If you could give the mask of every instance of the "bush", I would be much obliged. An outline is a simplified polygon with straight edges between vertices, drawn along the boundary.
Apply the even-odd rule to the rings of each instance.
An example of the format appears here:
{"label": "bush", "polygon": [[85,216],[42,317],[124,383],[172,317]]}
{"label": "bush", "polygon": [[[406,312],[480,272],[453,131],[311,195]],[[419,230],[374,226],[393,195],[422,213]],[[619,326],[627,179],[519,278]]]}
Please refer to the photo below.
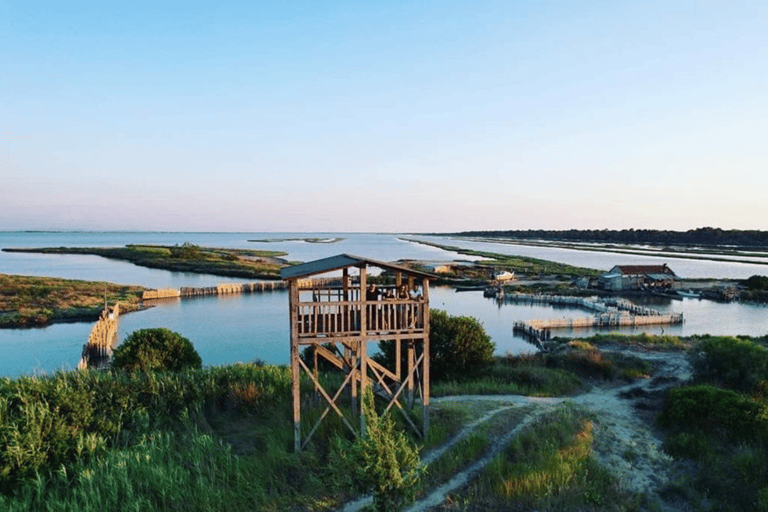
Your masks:
{"label": "bush", "polygon": [[[435,382],[452,380],[457,381],[475,378],[485,371],[494,361],[493,353],[495,349],[495,345],[485,331],[481,323],[474,318],[462,316],[454,317],[441,310],[430,310],[430,379]],[[380,363],[391,368],[395,365],[395,347],[392,341],[383,341],[379,343],[380,351],[374,358]],[[406,367],[405,352],[403,350],[401,364]]]}
{"label": "bush", "polygon": [[764,291],[768,290],[768,276],[753,275],[744,282],[748,289],[753,290]]}
{"label": "bush", "polygon": [[493,354],[495,346],[479,321],[471,317],[462,316],[454,317],[441,310],[432,310],[430,316],[430,374],[432,379],[436,381],[445,380],[459,380],[476,377],[493,362]]}
{"label": "bush", "polygon": [[132,371],[137,370],[147,371],[154,370],[164,370],[179,371],[185,369],[201,368],[202,361],[191,342],[179,334],[164,328],[152,328],[135,331],[114,351],[112,364],[114,368]]}
{"label": "bush", "polygon": [[373,393],[367,389],[363,397],[363,410],[366,426],[365,437],[358,437],[354,443],[350,443],[339,437],[335,438],[329,464],[336,486],[343,490],[352,486],[362,492],[370,492],[373,496],[375,510],[385,512],[399,509],[405,504],[412,501],[419,482],[420,476],[424,469],[420,462],[417,448],[413,446],[402,432],[395,431],[394,422],[389,414],[381,418],[375,413]]}
{"label": "bush", "polygon": [[710,383],[738,391],[749,393],[756,393],[765,388],[768,377],[768,349],[751,341],[730,337],[711,337],[704,339],[690,351],[689,357],[693,370],[695,380],[704,383]]}
{"label": "bush", "polygon": [[726,390],[704,385],[674,389],[670,390],[664,409],[659,417],[659,423],[663,426],[676,430],[688,430],[693,426],[694,430],[736,441],[745,440],[768,439],[768,406],[730,390]]}
{"label": "bush", "polygon": [[201,258],[201,252],[200,248],[196,245],[187,242],[180,246],[177,245],[170,248],[170,253],[173,258],[188,260],[199,259]]}

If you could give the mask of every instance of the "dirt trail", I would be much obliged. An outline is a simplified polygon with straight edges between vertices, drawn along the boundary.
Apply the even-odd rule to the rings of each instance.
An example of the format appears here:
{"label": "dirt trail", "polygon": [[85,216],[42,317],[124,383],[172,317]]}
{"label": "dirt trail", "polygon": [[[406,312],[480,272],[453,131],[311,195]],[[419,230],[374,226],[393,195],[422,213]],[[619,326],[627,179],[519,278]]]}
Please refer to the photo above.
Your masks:
{"label": "dirt trail", "polygon": [[[643,358],[655,364],[653,379],[643,379],[622,387],[595,387],[587,393],[575,397],[553,398],[542,398],[514,395],[492,396],[456,396],[433,399],[433,403],[481,401],[498,403],[498,407],[468,425],[446,444],[424,455],[421,461],[428,464],[436,460],[449,449],[472,432],[478,426],[492,419],[496,414],[514,407],[534,407],[525,419],[503,435],[493,440],[491,446],[481,458],[408,508],[407,512],[422,512],[431,510],[443,503],[447,495],[460,489],[484,468],[512,439],[540,416],[566,401],[593,412],[596,416],[593,448],[598,461],[619,478],[622,486],[629,491],[644,493],[664,511],[669,511],[657,494],[662,485],[670,479],[673,468],[672,459],[661,450],[661,443],[641,413],[659,393],[668,387],[690,377],[690,369],[684,353],[637,351],[623,348],[615,350]],[[370,498],[362,498],[345,506],[342,510],[346,512],[359,511],[371,503]]]}

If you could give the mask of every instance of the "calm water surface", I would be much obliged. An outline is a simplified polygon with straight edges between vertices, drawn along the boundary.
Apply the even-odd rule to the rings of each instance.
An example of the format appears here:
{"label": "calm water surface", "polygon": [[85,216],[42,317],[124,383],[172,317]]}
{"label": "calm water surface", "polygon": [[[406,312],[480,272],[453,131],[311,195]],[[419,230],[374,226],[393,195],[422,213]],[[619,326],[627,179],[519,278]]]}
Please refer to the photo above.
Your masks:
{"label": "calm water surface", "polygon": [[[119,339],[140,328],[165,327],[178,332],[192,341],[207,366],[259,359],[269,363],[282,364],[289,362],[287,292],[276,291],[261,294],[199,298],[164,302],[149,310],[121,316]],[[359,234],[205,233],[0,233],[0,247],[85,246],[122,246],[130,243],[173,244],[193,243],[204,246],[249,248],[286,251],[288,260],[308,261],[345,252],[387,261],[407,258],[440,261],[466,257],[424,245],[403,241],[396,235]],[[0,273],[61,277],[137,284],[152,287],[210,286],[222,282],[234,282],[243,280],[140,268],[130,264],[92,256],[16,254],[0,252]],[[92,323],[57,324],[43,329],[22,329],[0,330],[0,375],[11,376],[75,368]],[[519,319],[588,316],[585,312],[559,309],[538,305],[498,305],[478,292],[456,292],[449,288],[438,287],[431,290],[431,306],[455,315],[473,316],[480,320],[497,345],[497,354],[531,352],[535,348],[512,334],[512,324]],[[744,334],[758,336],[768,334],[768,308],[738,304],[724,304],[688,299],[677,301],[660,299],[647,304],[663,311],[683,312],[687,321],[682,326],[664,327],[666,333],[683,335],[696,334]],[[443,243],[512,254],[521,254],[595,268],[608,268],[618,263],[636,263],[625,255],[609,255],[591,252],[479,243],[472,244],[441,239]],[[712,264],[719,274],[760,273],[745,264],[704,262],[680,260],[682,266],[665,259],[679,274],[682,267],[693,276],[703,276]],[[267,238],[332,237],[346,237],[340,243],[311,243],[296,241],[254,243],[247,240]],[[639,330],[625,329],[621,332],[661,332],[661,326]],[[589,336],[594,330],[580,330],[566,335]]]}

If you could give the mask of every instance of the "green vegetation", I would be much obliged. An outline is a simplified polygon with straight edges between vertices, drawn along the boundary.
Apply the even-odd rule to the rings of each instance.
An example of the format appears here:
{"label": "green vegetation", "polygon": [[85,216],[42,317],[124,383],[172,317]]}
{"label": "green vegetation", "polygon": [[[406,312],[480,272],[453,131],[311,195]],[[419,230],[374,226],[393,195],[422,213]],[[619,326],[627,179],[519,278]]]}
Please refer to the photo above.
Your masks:
{"label": "green vegetation", "polygon": [[750,290],[764,291],[768,291],[768,276],[753,275],[744,282],[745,286]]}
{"label": "green vegetation", "polygon": [[511,425],[515,425],[522,421],[527,414],[531,412],[532,407],[517,407],[501,406],[495,404],[492,409],[495,413],[489,420],[474,428],[469,433],[427,466],[425,474],[422,480],[421,493],[426,494],[434,487],[443,483],[484,455],[496,440],[508,432]]}
{"label": "green vegetation", "polygon": [[547,367],[546,359],[540,355],[528,356],[523,355],[498,358],[484,370],[483,375],[472,379],[452,380],[434,383],[432,387],[432,394],[436,396],[459,395],[463,394],[474,395],[514,394],[530,396],[560,396],[573,394],[584,389],[584,380],[568,370]]}
{"label": "green vegetation", "polygon": [[275,251],[259,251],[239,249],[207,248],[186,243],[180,246],[140,245],[128,245],[124,247],[107,247],[103,248],[71,247],[21,249],[15,248],[3,248],[9,252],[28,252],[50,254],[91,254],[113,259],[128,261],[136,265],[175,271],[259,279],[279,279],[279,271],[286,263],[277,257],[287,254]]}
{"label": "green vegetation", "polygon": [[671,390],[658,423],[668,431],[664,449],[674,457],[689,460],[695,470],[667,488],[666,493],[673,497],[681,497],[690,502],[695,510],[739,511],[744,510],[768,511],[768,409],[768,350],[761,341],[745,338],[702,336],[688,353],[694,373],[692,385]]}
{"label": "green vegetation", "polygon": [[475,318],[463,316],[452,316],[441,310],[431,310],[430,315],[430,377],[436,381],[476,378],[493,360],[495,345],[482,326]]}
{"label": "green vegetation", "polygon": [[299,454],[290,454],[293,432],[290,420],[290,373],[286,368],[250,365],[234,366],[177,372],[83,372],[59,373],[51,377],[25,377],[0,381],[0,510],[145,510],[284,510],[287,505],[306,502],[306,509],[313,509],[317,501],[334,499],[320,483],[325,464],[320,458],[323,454],[314,446]]}
{"label": "green vegetation", "polygon": [[[588,382],[603,383],[613,381],[629,382],[647,376],[651,371],[651,364],[640,358],[619,353],[603,351],[594,346],[600,338],[596,337],[552,346],[551,352],[498,357],[494,358],[492,362],[484,365],[481,372],[473,378],[452,378],[435,382],[432,387],[432,395],[437,396],[464,394],[516,394],[530,396],[558,396],[571,395],[584,390]],[[613,343],[617,343],[617,338],[612,338]],[[630,343],[633,337],[626,337]]]}
{"label": "green vegetation", "polygon": [[[352,443],[339,437],[348,433],[337,417],[328,417],[302,453],[292,453],[291,378],[288,368],[256,365],[153,371],[145,363],[143,372],[118,370],[60,373],[50,376],[0,380],[0,509],[5,510],[208,510],[331,510],[363,489],[374,491],[379,509],[406,501],[413,493],[426,491],[416,486],[416,476],[422,473],[412,441],[392,427],[397,415],[378,417],[370,406],[366,410],[369,437]],[[461,380],[464,391],[483,381],[500,389],[543,395],[575,392],[584,380],[568,369],[554,367],[547,357],[538,355],[494,359],[476,380]],[[489,425],[478,429],[435,462],[428,481],[444,481],[451,472],[469,464],[498,436],[525,415],[525,409],[512,409],[498,414]],[[490,406],[467,403],[459,407],[434,406],[428,447],[444,442]],[[301,383],[303,412],[310,424],[324,409],[309,381]],[[323,382],[338,382],[338,375],[319,375]],[[326,485],[330,477],[339,483],[334,489]],[[173,336],[172,332],[161,329],[151,333]],[[147,338],[139,330],[131,338]]]}
{"label": "green vegetation", "polygon": [[750,230],[724,230],[717,228],[705,227],[686,231],[654,230],[643,229],[607,230],[517,230],[495,231],[466,231],[454,235],[490,238],[508,238],[534,240],[561,241],[570,241],[607,244],[615,243],[628,244],[646,244],[666,246],[673,245],[680,245],[698,247],[751,247],[763,249],[768,248],[768,231]]}
{"label": "green vegetation", "polygon": [[500,269],[513,270],[518,274],[532,275],[547,274],[556,274],[574,277],[593,277],[599,274],[599,270],[573,266],[556,262],[521,256],[513,256],[495,253],[465,249],[458,247],[417,240],[408,239],[409,241],[431,246],[465,255],[481,257],[491,261],[484,262]]}
{"label": "green vegetation", "polygon": [[700,342],[691,349],[689,357],[694,373],[693,377],[695,382],[709,384],[752,395],[768,396],[768,348],[749,339],[730,337],[707,337],[702,338]]}
{"label": "green vegetation", "polygon": [[768,302],[768,276],[753,275],[742,283],[748,289],[740,291],[739,298],[745,301]]}
{"label": "green vegetation", "polygon": [[381,417],[376,413],[373,394],[369,388],[363,396],[363,411],[366,427],[366,435],[351,443],[340,437],[336,437],[331,452],[329,465],[334,476],[334,485],[343,490],[353,488],[363,493],[372,493],[375,509],[380,512],[396,510],[413,500],[420,477],[424,470],[419,459],[418,450],[401,431],[396,431],[394,422],[389,415]]}
{"label": "green vegetation", "polygon": [[597,463],[592,455],[593,429],[592,419],[585,413],[568,405],[564,405],[537,421],[533,426],[514,438],[507,448],[489,464],[477,479],[461,492],[451,497],[454,506],[445,510],[483,511],[490,510],[526,511],[531,510],[549,511],[560,510],[612,510],[619,511],[640,510],[640,501],[637,497],[621,489],[620,482]]}
{"label": "green vegetation", "polygon": [[[608,334],[596,334],[582,341],[600,346],[617,345],[658,350],[680,350],[690,347],[691,342],[686,339],[671,335],[659,335],[646,333],[642,333],[634,335],[623,335],[615,333]],[[571,340],[558,339],[554,339],[552,344],[558,344],[565,342],[575,346]]]}
{"label": "green vegetation", "polygon": [[150,328],[136,331],[127,337],[116,349],[113,355],[112,366],[117,369],[131,371],[141,370],[139,371],[161,370],[180,371],[186,369],[200,369],[203,361],[190,341],[179,334],[164,328]]}
{"label": "green vegetation", "polygon": [[120,302],[122,312],[131,311],[138,307],[143,287],[118,285],[104,282],[95,282],[44,277],[22,276],[0,274],[0,328],[10,328],[44,326],[53,322],[72,321],[95,321],[104,307],[105,292],[109,304]]}
{"label": "green vegetation", "polygon": [[[452,316],[441,310],[432,309],[430,313],[430,382],[471,379],[476,377],[493,362],[495,345],[485,331],[481,323],[472,317]],[[396,355],[394,343],[388,341],[380,342],[380,353],[376,357],[381,363],[390,368],[394,368]],[[405,365],[405,358],[401,363]]]}

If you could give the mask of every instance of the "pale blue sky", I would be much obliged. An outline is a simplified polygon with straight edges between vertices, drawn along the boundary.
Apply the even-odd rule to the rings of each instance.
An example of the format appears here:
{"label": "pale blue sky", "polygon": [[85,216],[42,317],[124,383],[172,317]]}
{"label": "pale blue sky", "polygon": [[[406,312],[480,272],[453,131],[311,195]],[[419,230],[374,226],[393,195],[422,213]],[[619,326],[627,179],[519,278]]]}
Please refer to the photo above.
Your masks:
{"label": "pale blue sky", "polygon": [[768,230],[768,1],[445,1],[125,2],[0,1],[0,229],[100,229],[296,231],[451,231],[473,229],[688,229],[705,226]]}

